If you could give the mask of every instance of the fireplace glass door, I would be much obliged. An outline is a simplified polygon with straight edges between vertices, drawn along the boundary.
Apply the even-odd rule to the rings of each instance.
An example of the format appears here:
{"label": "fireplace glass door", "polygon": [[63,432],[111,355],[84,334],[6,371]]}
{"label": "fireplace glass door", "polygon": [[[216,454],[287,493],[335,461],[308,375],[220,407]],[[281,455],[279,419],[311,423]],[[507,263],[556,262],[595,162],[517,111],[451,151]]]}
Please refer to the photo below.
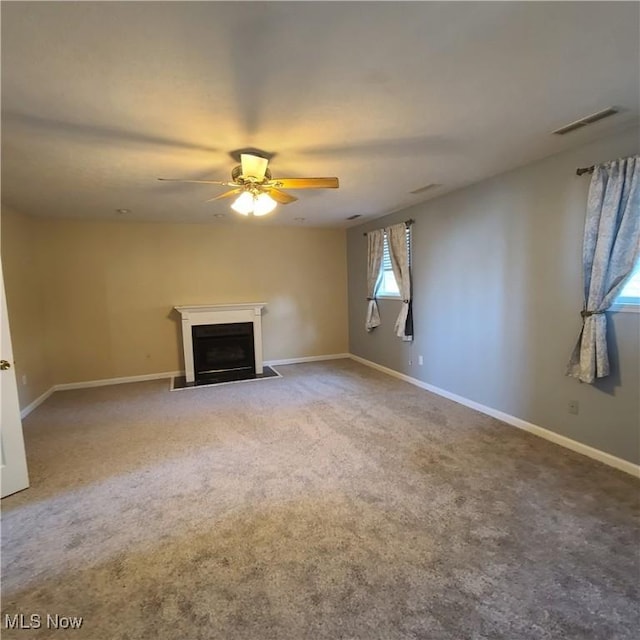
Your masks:
{"label": "fireplace glass door", "polygon": [[205,382],[246,379],[256,377],[253,327],[253,323],[235,323],[192,326],[195,378],[196,384]]}

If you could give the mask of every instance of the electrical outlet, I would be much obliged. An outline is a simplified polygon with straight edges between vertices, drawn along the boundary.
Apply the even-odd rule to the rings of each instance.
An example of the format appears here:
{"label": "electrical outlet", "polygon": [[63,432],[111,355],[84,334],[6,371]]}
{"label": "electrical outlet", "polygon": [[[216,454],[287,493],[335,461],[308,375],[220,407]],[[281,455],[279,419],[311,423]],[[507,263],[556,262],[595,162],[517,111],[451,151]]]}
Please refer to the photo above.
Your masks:
{"label": "electrical outlet", "polygon": [[420,355],[418,357],[418,365],[422,366],[423,364],[423,357],[424,356]]}
{"label": "electrical outlet", "polygon": [[577,415],[579,414],[579,402],[576,400],[570,400],[568,404],[568,411],[570,414]]}
{"label": "electrical outlet", "polygon": [[27,385],[27,374],[23,374],[22,377],[22,383],[23,385]]}

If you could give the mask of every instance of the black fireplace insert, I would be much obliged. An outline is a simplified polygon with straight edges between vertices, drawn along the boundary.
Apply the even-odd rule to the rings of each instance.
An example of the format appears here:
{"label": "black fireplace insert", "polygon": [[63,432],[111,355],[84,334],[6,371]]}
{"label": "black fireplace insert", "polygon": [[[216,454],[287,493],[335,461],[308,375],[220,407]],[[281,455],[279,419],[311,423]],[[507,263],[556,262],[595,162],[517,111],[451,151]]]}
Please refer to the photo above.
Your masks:
{"label": "black fireplace insert", "polygon": [[194,359],[195,383],[200,384],[255,378],[256,374],[253,327],[253,322],[206,325],[192,326],[192,335]]}

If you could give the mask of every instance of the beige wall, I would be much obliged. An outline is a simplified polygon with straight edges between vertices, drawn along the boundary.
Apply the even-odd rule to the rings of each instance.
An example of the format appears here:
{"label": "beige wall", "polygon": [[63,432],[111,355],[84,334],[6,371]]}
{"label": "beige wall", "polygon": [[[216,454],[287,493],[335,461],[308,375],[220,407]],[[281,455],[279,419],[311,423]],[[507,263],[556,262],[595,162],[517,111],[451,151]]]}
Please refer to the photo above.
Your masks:
{"label": "beige wall", "polygon": [[[38,235],[37,220],[3,207],[1,215],[1,250],[4,280],[18,387],[20,406],[24,408],[49,389],[53,384],[45,353],[45,316],[43,306],[41,270],[38,259],[37,242]],[[22,380],[26,375],[26,385]]]}
{"label": "beige wall", "polygon": [[177,305],[263,301],[268,304],[263,319],[264,359],[269,360],[347,352],[346,235],[343,230],[332,230],[224,225],[162,224],[39,219],[38,228],[43,270],[44,300],[47,322],[47,353],[55,383],[64,383],[163,372],[183,369],[179,314],[171,309]]}

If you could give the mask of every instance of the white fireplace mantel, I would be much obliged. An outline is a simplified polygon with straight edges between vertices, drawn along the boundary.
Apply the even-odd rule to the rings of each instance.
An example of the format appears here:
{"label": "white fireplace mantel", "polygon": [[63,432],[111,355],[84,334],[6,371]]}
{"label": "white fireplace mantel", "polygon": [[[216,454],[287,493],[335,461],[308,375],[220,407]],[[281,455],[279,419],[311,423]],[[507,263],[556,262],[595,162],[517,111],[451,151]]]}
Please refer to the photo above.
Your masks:
{"label": "white fireplace mantel", "polygon": [[186,381],[194,383],[195,377],[192,334],[192,326],[204,325],[253,322],[253,327],[256,373],[263,374],[261,319],[262,311],[267,304],[263,302],[250,303],[188,306],[179,306],[173,307],[182,315],[182,332]]}

